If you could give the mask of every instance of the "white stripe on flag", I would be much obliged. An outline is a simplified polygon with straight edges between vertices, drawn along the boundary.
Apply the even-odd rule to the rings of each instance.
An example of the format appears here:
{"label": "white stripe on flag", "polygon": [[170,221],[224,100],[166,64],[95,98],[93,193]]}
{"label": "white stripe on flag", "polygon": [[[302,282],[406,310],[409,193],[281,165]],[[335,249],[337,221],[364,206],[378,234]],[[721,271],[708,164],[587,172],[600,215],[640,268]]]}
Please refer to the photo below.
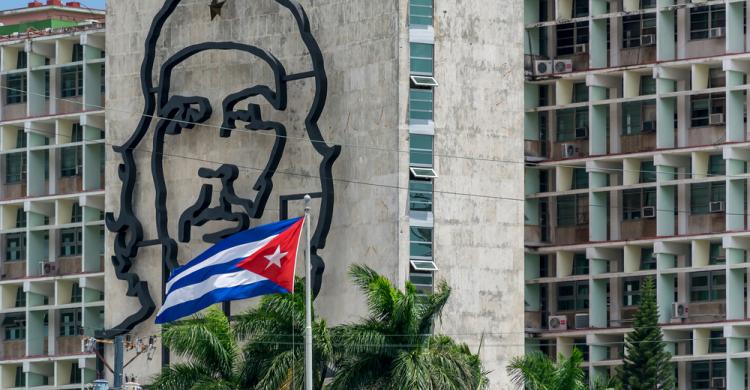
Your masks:
{"label": "white stripe on flag", "polygon": [[166,283],[166,290],[168,294],[171,292],[171,288],[174,283],[198,270],[214,265],[225,263],[241,258],[248,257],[266,245],[271,240],[278,236],[274,235],[259,241],[244,244],[229,248],[214,255],[175,276]]}
{"label": "white stripe on flag", "polygon": [[229,287],[236,287],[267,280],[267,278],[243,269],[234,273],[215,275],[201,282],[183,287],[169,293],[164,303],[159,312],[160,314],[171,307],[178,305],[182,303],[198,299],[204,295],[217,289]]}

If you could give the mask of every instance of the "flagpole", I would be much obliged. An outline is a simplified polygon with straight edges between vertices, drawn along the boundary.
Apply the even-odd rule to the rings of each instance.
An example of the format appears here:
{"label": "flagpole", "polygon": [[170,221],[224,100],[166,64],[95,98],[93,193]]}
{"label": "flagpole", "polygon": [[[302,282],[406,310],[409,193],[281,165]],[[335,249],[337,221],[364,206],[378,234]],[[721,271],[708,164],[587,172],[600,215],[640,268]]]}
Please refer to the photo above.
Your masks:
{"label": "flagpole", "polygon": [[313,358],[313,352],[312,348],[313,344],[312,335],[312,300],[311,283],[312,279],[311,270],[310,228],[310,207],[311,197],[306,194],[304,198],[305,208],[306,244],[306,248],[305,265],[306,269],[305,292],[305,336],[304,340],[305,344],[305,390],[313,390],[313,378],[312,374]]}

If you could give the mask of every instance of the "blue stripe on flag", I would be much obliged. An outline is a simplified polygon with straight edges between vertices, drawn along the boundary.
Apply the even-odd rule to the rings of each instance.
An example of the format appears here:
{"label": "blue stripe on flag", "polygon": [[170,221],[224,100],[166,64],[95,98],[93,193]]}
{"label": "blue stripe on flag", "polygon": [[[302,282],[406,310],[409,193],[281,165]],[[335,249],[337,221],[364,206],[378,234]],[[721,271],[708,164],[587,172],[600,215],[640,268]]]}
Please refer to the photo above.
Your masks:
{"label": "blue stripe on flag", "polygon": [[156,317],[156,323],[159,324],[174,321],[197,312],[214,304],[226,301],[245,299],[267,294],[278,293],[288,293],[288,291],[270,280],[264,280],[255,283],[233,287],[222,288],[213,290],[202,296],[196,299],[179,304],[169,308]]}
{"label": "blue stripe on flag", "polygon": [[236,266],[246,258],[238,258],[226,263],[222,263],[206,267],[187,275],[173,284],[167,292],[168,294],[182,287],[202,282],[214,275],[230,273],[236,272],[242,270],[242,269]]}
{"label": "blue stripe on flag", "polygon": [[193,266],[218,253],[227,249],[235,246],[252,242],[260,241],[268,237],[279,234],[287,229],[295,223],[299,221],[302,217],[299,217],[256,227],[252,229],[237,233],[223,240],[209,248],[185,265],[174,270],[170,276],[170,278],[188,270]]}

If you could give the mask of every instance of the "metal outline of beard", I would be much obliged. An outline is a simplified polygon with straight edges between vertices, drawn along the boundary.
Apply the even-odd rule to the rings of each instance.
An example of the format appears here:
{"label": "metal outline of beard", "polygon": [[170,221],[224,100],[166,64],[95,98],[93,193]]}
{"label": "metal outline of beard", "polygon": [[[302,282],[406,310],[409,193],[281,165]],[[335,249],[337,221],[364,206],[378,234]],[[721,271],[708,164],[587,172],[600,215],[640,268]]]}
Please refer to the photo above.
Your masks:
{"label": "metal outline of beard", "polygon": [[[257,105],[249,104],[247,110],[233,111],[235,105],[248,97],[263,96],[276,110],[284,110],[287,104],[286,81],[314,78],[315,97],[305,120],[305,129],[315,151],[319,154],[320,206],[317,224],[311,241],[312,284],[314,296],[319,294],[325,265],[317,251],[325,247],[333,216],[334,190],[332,168],[341,151],[340,145],[327,145],[317,125],[327,97],[327,80],[322,53],[310,29],[310,23],[302,6],[295,0],[273,0],[292,14],[309,54],[313,69],[305,72],[287,75],[283,65],[270,53],[254,46],[233,42],[206,42],[186,47],[165,61],[160,70],[159,86],[154,86],[153,77],[156,47],[165,24],[182,0],[166,0],[152,22],[145,43],[145,53],[141,68],[141,84],[144,101],[143,113],[134,132],[123,144],[112,148],[123,159],[118,168],[118,176],[122,183],[119,215],[108,212],[105,219],[107,229],[115,234],[112,261],[117,279],[127,282],[126,296],[137,298],[141,308],[119,324],[96,334],[102,338],[109,338],[128,333],[152,316],[156,307],[147,283],[131,270],[141,247],[160,246],[162,250],[162,270],[169,273],[177,264],[177,243],[168,235],[166,206],[167,188],[164,179],[162,161],[165,136],[178,134],[211,117],[212,110],[206,98],[175,96],[169,99],[169,80],[172,68],[192,55],[209,50],[237,50],[251,54],[267,63],[273,71],[277,87],[275,92],[267,88],[252,87],[226,97],[223,102],[224,116],[220,137],[230,136],[237,120],[248,122],[246,129],[251,131],[272,130],[277,136],[269,159],[253,188],[256,192],[255,199],[243,199],[234,193],[234,182],[238,176],[239,169],[236,165],[224,164],[217,169],[201,168],[198,175],[203,178],[221,179],[222,185],[218,207],[210,207],[213,186],[204,184],[195,203],[183,212],[179,219],[178,239],[184,242],[191,241],[190,228],[211,221],[222,220],[237,223],[234,227],[202,236],[205,242],[213,243],[228,235],[248,228],[250,219],[261,218],[273,188],[272,178],[283,155],[287,131],[281,124],[262,120]],[[143,227],[136,215],[133,195],[136,184],[135,148],[143,141],[155,116],[158,116],[153,139],[151,170],[154,186],[158,239],[144,240]],[[240,207],[241,212],[232,212],[232,205]],[[281,195],[282,204],[290,195]]]}

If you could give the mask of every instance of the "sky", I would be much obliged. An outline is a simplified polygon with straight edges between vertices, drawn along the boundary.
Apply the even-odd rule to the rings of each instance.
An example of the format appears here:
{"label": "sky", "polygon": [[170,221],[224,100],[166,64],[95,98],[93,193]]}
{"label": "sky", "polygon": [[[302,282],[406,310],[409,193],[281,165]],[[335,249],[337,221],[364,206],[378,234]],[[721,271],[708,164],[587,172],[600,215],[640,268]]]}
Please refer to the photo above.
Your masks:
{"label": "sky", "polygon": [[[18,8],[22,8],[26,7],[31,0],[0,0],[0,10],[14,9]],[[106,0],[75,0],[80,2],[84,6],[92,8],[105,9]],[[72,1],[70,0],[63,0],[63,2]],[[45,3],[47,2],[44,0],[39,0]]]}

